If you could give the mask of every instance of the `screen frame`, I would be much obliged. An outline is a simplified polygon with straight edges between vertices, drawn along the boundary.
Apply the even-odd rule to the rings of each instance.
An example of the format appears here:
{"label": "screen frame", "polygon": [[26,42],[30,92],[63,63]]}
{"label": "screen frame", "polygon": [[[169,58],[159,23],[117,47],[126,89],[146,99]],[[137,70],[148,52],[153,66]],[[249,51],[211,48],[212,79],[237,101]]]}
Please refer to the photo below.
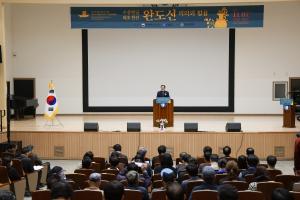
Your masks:
{"label": "screen frame", "polygon": [[[89,92],[88,87],[89,89],[88,69],[88,29],[82,29],[82,76],[83,112],[153,112],[153,106],[89,106]],[[228,87],[228,106],[174,106],[174,112],[234,112],[234,96],[235,74],[235,29],[229,29],[229,60],[228,65],[229,75],[228,82],[229,80]],[[148,102],[152,102],[151,98]]]}

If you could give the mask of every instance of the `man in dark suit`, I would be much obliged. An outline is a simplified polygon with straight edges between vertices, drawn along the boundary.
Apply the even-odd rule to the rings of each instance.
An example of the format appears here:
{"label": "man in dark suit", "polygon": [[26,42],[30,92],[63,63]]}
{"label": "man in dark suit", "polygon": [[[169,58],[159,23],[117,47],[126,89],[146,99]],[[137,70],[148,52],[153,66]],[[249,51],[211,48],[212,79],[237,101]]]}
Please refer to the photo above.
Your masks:
{"label": "man in dark suit", "polygon": [[166,86],[165,85],[161,85],[161,90],[157,92],[157,97],[170,97],[169,92],[165,90],[166,88]]}

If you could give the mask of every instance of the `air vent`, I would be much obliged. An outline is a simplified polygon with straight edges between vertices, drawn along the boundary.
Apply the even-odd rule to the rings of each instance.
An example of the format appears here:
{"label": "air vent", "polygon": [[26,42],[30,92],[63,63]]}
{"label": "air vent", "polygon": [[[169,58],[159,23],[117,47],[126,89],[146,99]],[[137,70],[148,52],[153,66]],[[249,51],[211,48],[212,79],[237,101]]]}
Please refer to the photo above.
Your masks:
{"label": "air vent", "polygon": [[54,157],[64,157],[65,153],[64,148],[64,146],[54,146]]}
{"label": "air vent", "polygon": [[274,149],[274,155],[277,157],[285,157],[285,147],[283,146],[275,146]]}

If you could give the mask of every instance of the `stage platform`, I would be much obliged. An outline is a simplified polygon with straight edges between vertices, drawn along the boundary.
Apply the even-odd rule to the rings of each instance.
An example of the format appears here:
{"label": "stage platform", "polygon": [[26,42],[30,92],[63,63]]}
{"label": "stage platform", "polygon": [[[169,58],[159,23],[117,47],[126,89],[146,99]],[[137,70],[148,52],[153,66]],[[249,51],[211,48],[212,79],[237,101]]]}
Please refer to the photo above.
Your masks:
{"label": "stage platform", "polygon": [[[202,148],[207,145],[212,146],[215,153],[219,154],[222,147],[229,144],[232,148],[233,156],[244,154],[246,148],[251,146],[256,149],[256,154],[262,158],[266,158],[268,155],[275,154],[282,160],[292,159],[294,145],[295,133],[300,131],[300,122],[296,120],[296,128],[282,128],[282,115],[255,115],[211,114],[175,114],[174,122],[174,127],[168,128],[163,132],[160,132],[158,128],[152,127],[152,114],[88,114],[84,115],[62,115],[57,117],[63,126],[61,126],[56,121],[53,126],[46,125],[46,122],[42,116],[38,116],[34,119],[27,119],[20,121],[11,121],[12,136],[12,140],[22,140],[24,146],[30,144],[35,145],[35,150],[41,157],[49,159],[80,159],[85,151],[92,150],[98,156],[108,157],[113,144],[118,143],[122,144],[124,153],[132,157],[140,146],[148,148],[148,156],[151,157],[157,153],[156,150],[160,144],[165,144],[176,158],[180,152],[185,151],[190,153],[194,156],[200,156],[202,153]],[[234,133],[225,133],[225,126],[227,122],[242,122],[242,132]],[[139,133],[126,133],[126,127],[127,122],[141,122],[141,127],[142,131]],[[184,133],[184,122],[199,122],[199,132],[193,133]],[[83,132],[83,126],[84,122],[99,122],[99,132]],[[5,140],[4,135],[1,135],[1,141]]]}

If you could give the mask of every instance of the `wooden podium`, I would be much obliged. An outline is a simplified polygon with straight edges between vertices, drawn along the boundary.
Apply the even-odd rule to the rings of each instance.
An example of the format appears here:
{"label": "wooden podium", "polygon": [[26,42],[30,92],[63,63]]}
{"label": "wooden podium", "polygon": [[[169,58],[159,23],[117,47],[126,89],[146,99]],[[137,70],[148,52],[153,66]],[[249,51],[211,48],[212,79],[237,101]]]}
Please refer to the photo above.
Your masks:
{"label": "wooden podium", "polygon": [[167,122],[166,127],[173,127],[174,125],[174,103],[173,99],[170,99],[170,103],[167,103],[165,107],[161,107],[161,105],[156,103],[156,99],[154,99],[153,102],[153,126],[155,127],[159,127],[159,122],[155,121],[158,120],[163,119],[167,119],[168,123]]}
{"label": "wooden podium", "polygon": [[286,106],[288,107],[287,111],[284,107],[283,112],[283,127],[290,128],[295,128],[295,105],[290,105],[292,106]]}

